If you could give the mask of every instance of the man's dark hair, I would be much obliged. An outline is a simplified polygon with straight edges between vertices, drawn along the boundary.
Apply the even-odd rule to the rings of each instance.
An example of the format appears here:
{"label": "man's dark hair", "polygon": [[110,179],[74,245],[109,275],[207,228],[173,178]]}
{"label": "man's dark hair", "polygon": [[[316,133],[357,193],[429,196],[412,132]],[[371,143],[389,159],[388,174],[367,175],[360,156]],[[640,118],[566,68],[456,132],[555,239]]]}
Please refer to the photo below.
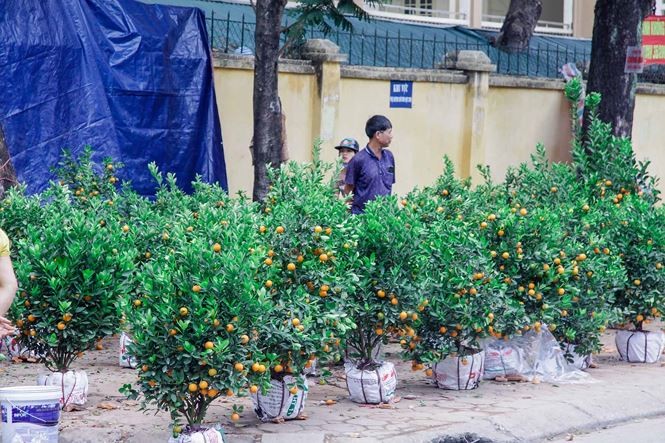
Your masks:
{"label": "man's dark hair", "polygon": [[382,115],[373,115],[367,122],[365,128],[365,133],[370,139],[374,136],[376,132],[385,131],[392,128],[392,124],[388,118]]}

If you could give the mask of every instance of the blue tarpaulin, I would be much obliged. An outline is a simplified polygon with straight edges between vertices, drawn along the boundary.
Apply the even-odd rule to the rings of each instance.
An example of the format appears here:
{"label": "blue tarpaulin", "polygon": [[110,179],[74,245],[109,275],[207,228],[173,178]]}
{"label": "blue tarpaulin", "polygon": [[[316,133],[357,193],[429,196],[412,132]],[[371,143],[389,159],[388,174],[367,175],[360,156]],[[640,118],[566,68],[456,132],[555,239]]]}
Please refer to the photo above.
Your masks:
{"label": "blue tarpaulin", "polygon": [[146,165],[154,160],[162,171],[175,173],[182,188],[191,191],[190,183],[198,173],[204,181],[218,183],[227,190],[227,184],[220,123],[214,93],[212,61],[203,13],[195,8],[149,5],[131,0],[3,0],[0,5],[0,121],[19,180],[26,183],[30,193],[42,191],[52,177],[51,168],[57,164],[64,147],[79,153],[86,144],[93,147],[95,160],[108,156],[126,165],[118,174],[121,179],[130,180],[135,190],[144,195],[153,195],[155,186]]}

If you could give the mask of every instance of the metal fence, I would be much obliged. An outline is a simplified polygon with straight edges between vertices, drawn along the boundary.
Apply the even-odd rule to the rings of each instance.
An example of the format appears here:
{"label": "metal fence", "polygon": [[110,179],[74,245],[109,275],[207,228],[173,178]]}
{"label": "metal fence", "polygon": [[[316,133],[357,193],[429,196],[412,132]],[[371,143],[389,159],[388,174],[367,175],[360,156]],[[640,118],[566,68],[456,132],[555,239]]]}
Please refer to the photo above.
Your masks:
{"label": "metal fence", "polygon": [[[509,53],[499,51],[488,42],[470,38],[466,39],[457,37],[452,38],[445,32],[442,36],[410,33],[404,34],[399,30],[393,33],[389,31],[381,32],[375,29],[372,33],[336,30],[326,36],[322,31],[310,30],[306,32],[306,38],[326,38],[336,43],[342,52],[348,55],[350,65],[414,68],[429,69],[438,67],[448,52],[463,50],[477,50],[486,53],[493,63],[497,65],[497,72],[502,74],[557,78],[562,65],[569,62],[586,64],[590,59],[590,51],[564,48],[558,45],[537,45],[521,52]],[[255,44],[254,34],[255,24],[246,20],[244,14],[240,20],[231,20],[230,14],[220,18],[213,14],[206,19],[212,47],[225,53],[241,53],[250,54],[254,52]],[[286,37],[281,36],[283,44]]]}

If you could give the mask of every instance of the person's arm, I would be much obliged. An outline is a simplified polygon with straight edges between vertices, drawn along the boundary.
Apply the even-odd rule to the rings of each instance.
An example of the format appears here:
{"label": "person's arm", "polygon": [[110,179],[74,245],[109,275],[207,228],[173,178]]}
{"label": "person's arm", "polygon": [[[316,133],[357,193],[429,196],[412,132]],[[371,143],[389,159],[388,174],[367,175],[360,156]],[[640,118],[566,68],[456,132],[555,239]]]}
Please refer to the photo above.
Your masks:
{"label": "person's arm", "polygon": [[10,257],[8,256],[1,256],[0,259],[0,338],[14,333],[14,327],[10,321],[5,317],[7,312],[13,301],[18,288],[18,285]]}
{"label": "person's arm", "polygon": [[10,243],[9,239],[4,231],[0,228],[0,338],[14,333],[14,327],[10,321],[5,316],[14,299],[18,286],[10,256]]}
{"label": "person's arm", "polygon": [[8,256],[0,256],[0,317],[5,317],[5,316],[11,305],[18,288],[18,285],[10,257]]}
{"label": "person's arm", "polygon": [[346,168],[345,176],[344,181],[345,185],[344,186],[344,195],[348,195],[354,191],[359,172],[358,168],[358,164],[355,160],[355,155],[349,163]]}

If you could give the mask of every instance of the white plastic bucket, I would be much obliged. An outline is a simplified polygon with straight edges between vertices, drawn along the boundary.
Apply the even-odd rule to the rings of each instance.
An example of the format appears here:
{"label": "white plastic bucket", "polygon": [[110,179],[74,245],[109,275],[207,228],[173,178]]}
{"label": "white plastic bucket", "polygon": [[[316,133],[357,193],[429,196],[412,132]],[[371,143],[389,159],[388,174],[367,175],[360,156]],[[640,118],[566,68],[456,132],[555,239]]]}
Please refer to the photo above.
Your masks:
{"label": "white plastic bucket", "polygon": [[9,443],[16,442],[29,443],[33,442],[46,443],[58,443],[58,426],[61,407],[60,403],[61,391],[57,386],[18,386],[12,387],[0,388],[0,401],[2,428],[2,443]]}

